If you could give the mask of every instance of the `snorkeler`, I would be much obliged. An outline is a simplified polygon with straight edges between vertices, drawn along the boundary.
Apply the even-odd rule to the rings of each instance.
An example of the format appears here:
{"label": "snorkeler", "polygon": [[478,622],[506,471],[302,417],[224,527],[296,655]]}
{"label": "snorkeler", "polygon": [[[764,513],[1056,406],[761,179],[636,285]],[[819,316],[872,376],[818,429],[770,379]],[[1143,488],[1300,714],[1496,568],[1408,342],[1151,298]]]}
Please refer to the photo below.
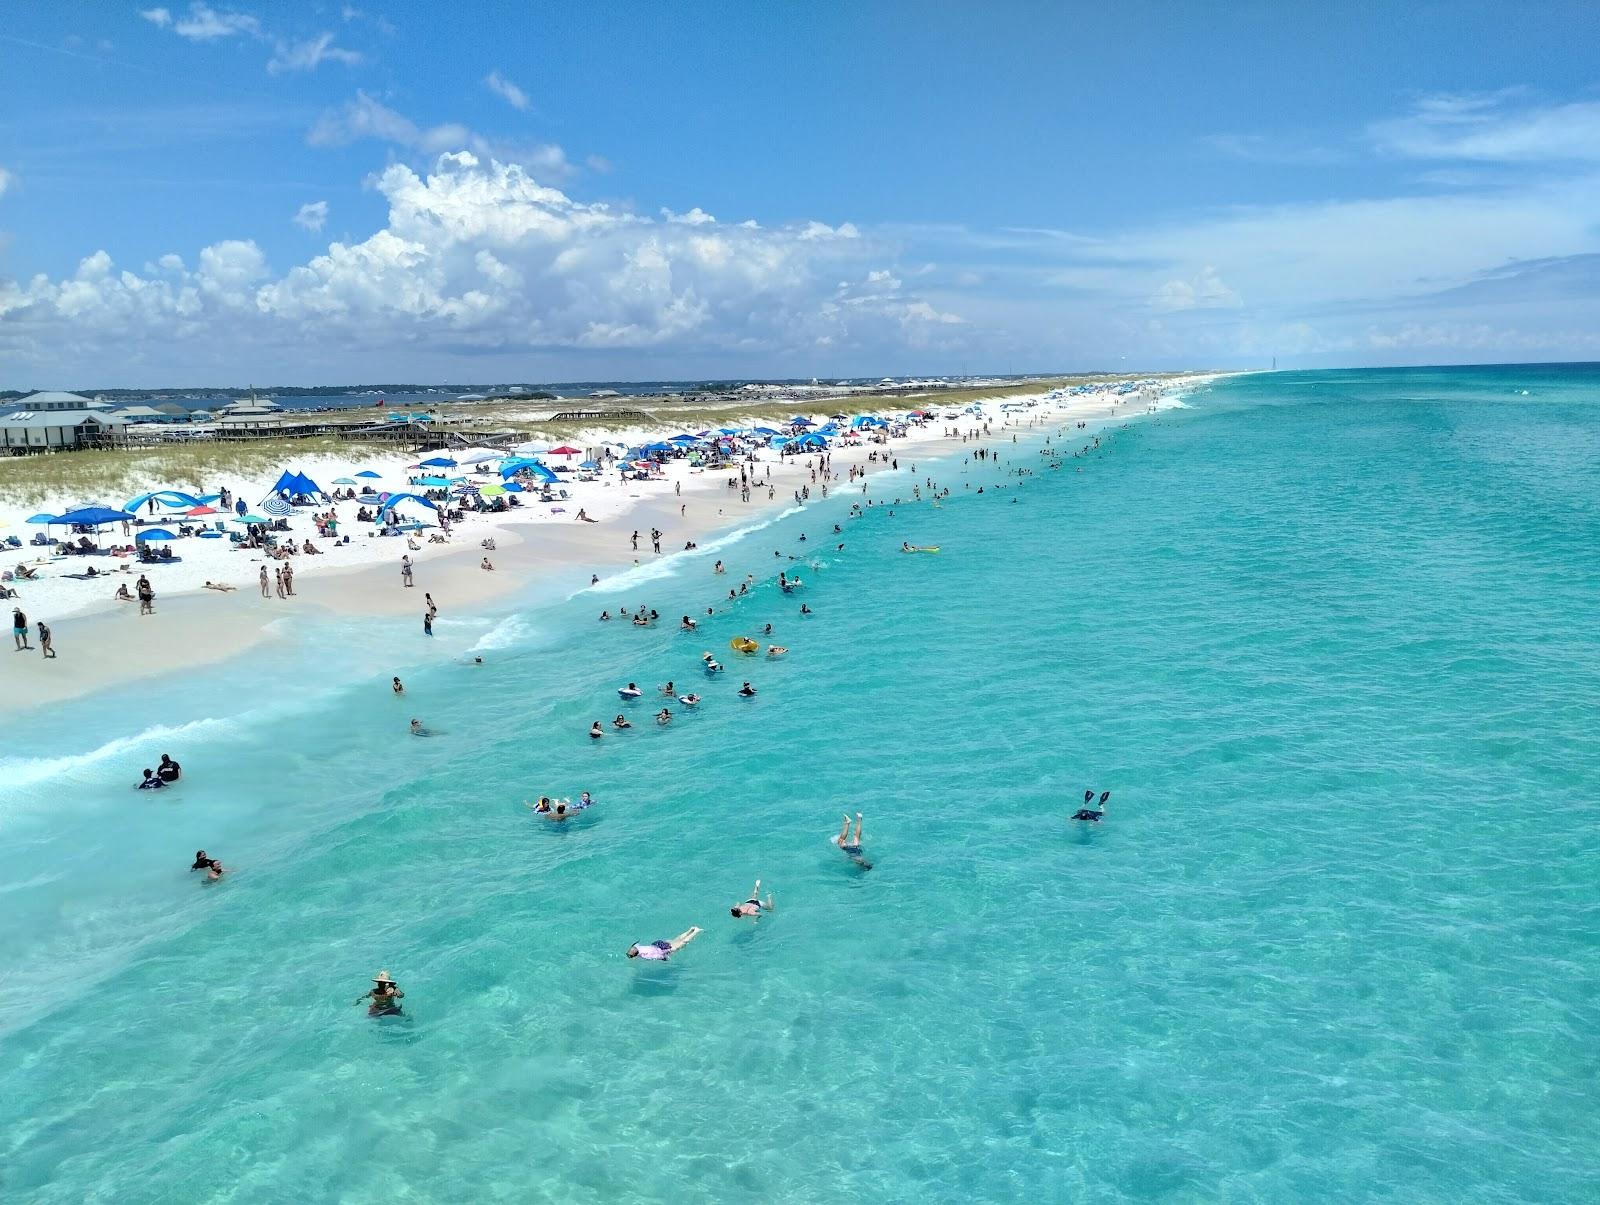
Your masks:
{"label": "snorkeler", "polygon": [[695,926],[686,930],[675,938],[670,940],[659,940],[645,944],[635,943],[628,948],[626,954],[628,958],[640,958],[651,961],[666,961],[700,934],[701,929]]}
{"label": "snorkeler", "polygon": [[763,912],[776,910],[770,889],[766,901],[760,900],[761,880],[757,879],[749,897],[745,902],[730,907],[731,915],[735,918],[749,918],[759,921]]}
{"label": "snorkeler", "polygon": [[1082,821],[1096,823],[1101,821],[1105,813],[1108,800],[1111,792],[1108,790],[1101,793],[1097,804],[1093,803],[1095,794],[1091,788],[1085,792],[1084,805],[1070,818],[1076,821]]}
{"label": "snorkeler", "polygon": [[356,1004],[369,1003],[368,1015],[373,1017],[398,1015],[402,1014],[402,1008],[398,1002],[405,994],[385,970],[381,970],[373,979],[374,987],[355,1002]]}

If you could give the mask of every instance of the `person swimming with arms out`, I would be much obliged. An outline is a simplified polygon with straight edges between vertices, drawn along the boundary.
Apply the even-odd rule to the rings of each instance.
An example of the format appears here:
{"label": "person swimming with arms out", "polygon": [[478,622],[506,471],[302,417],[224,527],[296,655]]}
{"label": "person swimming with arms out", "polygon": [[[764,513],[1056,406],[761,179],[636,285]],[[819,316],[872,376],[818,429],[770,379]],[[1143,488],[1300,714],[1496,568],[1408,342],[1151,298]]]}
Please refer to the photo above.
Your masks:
{"label": "person swimming with arms out", "polygon": [[659,940],[648,943],[635,943],[628,948],[625,956],[631,959],[637,958],[649,961],[666,961],[699,935],[702,930],[697,926],[693,926],[671,940]]}
{"label": "person swimming with arms out", "polygon": [[749,698],[755,697],[758,692],[748,681],[745,681],[737,693],[742,697]]}
{"label": "person swimming with arms out", "polygon": [[368,1017],[394,1016],[402,1014],[402,1007],[399,1003],[405,994],[385,970],[381,970],[373,980],[374,987],[356,1001],[357,1005],[368,1003]]}
{"label": "person swimming with arms out", "polygon": [[1102,792],[1097,804],[1093,803],[1095,794],[1093,790],[1089,789],[1085,791],[1084,806],[1074,813],[1071,820],[1094,823],[1098,823],[1103,819],[1111,791]]}
{"label": "person swimming with arms out", "polygon": [[628,729],[633,727],[623,714],[618,714],[612,722],[612,727],[619,731]]}
{"label": "person swimming with arms out", "polygon": [[658,725],[665,726],[670,723],[673,717],[670,709],[664,707],[656,714],[655,718]]}
{"label": "person swimming with arms out", "polygon": [[853,838],[850,832],[850,816],[845,812],[841,832],[829,840],[835,844],[859,867],[864,870],[870,870],[873,865],[864,858],[862,851],[862,813],[857,813],[855,819],[855,828]]}
{"label": "person swimming with arms out", "polygon": [[744,902],[730,907],[731,915],[737,919],[748,918],[758,921],[764,913],[776,910],[770,888],[765,902],[761,898],[761,880],[757,878],[749,898]]}

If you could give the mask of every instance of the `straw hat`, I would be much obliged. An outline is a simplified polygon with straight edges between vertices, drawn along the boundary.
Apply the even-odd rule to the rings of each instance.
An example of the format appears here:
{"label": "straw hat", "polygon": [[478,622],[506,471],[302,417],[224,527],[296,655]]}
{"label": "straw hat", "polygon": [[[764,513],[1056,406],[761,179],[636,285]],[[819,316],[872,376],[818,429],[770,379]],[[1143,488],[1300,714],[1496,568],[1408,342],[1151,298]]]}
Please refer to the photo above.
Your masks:
{"label": "straw hat", "polygon": [[394,981],[386,970],[382,970],[374,977],[373,982],[381,984],[393,984]]}

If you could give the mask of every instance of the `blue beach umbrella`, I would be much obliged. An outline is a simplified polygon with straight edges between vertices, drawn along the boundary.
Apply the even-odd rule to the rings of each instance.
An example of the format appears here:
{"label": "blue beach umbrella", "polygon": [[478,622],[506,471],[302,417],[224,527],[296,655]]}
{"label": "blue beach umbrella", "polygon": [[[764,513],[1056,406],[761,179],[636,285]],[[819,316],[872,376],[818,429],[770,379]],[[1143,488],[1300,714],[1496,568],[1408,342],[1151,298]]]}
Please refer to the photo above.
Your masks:
{"label": "blue beach umbrella", "polygon": [[355,485],[356,483],[355,479],[348,477],[343,477],[334,479],[333,484],[338,485]]}
{"label": "blue beach umbrella", "polygon": [[381,479],[382,474],[369,470],[355,472],[354,476],[360,478],[377,479]]}
{"label": "blue beach umbrella", "polygon": [[48,525],[57,523],[63,521],[57,516],[44,513],[40,513],[29,517],[25,522],[29,524],[35,524]]}
{"label": "blue beach umbrella", "polygon": [[754,433],[767,437],[778,436],[780,432],[769,427],[762,426],[758,426],[753,428]]}
{"label": "blue beach umbrella", "polygon": [[457,467],[457,462],[453,459],[446,457],[434,457],[420,462],[420,467],[428,467],[451,468]]}
{"label": "blue beach umbrella", "polygon": [[263,511],[270,515],[284,517],[295,514],[294,507],[281,497],[274,495],[260,504]]}
{"label": "blue beach umbrella", "polygon": [[599,468],[598,464],[592,460],[586,460],[580,463],[579,468],[585,470],[595,470]]}
{"label": "blue beach umbrella", "polygon": [[173,533],[165,529],[155,528],[138,532],[135,537],[136,542],[163,541],[171,541],[177,538]]}
{"label": "blue beach umbrella", "polygon": [[794,416],[789,421],[789,425],[794,426],[809,426],[813,425],[812,420],[801,416]]}

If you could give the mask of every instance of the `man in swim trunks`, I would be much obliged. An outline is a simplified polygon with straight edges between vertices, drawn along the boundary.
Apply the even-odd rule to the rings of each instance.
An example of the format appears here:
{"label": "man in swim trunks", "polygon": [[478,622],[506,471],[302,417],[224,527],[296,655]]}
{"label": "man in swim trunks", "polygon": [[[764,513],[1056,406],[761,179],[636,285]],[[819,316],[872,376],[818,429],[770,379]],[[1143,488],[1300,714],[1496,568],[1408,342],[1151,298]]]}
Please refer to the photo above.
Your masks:
{"label": "man in swim trunks", "polygon": [[862,829],[862,813],[856,813],[854,837],[850,836],[850,816],[845,812],[841,832],[831,839],[855,864],[863,869],[871,869],[871,863],[865,860],[862,851],[861,833]]}
{"label": "man in swim trunks", "polygon": [[686,930],[675,938],[670,940],[659,940],[646,944],[635,943],[628,948],[626,955],[630,959],[639,958],[649,961],[666,961],[700,934],[701,929],[696,926]]}
{"label": "man in swim trunks", "polygon": [[758,921],[765,911],[771,911],[776,909],[770,889],[766,901],[761,901],[761,880],[757,879],[749,898],[744,902],[731,907],[731,915],[735,918],[750,918]]}

